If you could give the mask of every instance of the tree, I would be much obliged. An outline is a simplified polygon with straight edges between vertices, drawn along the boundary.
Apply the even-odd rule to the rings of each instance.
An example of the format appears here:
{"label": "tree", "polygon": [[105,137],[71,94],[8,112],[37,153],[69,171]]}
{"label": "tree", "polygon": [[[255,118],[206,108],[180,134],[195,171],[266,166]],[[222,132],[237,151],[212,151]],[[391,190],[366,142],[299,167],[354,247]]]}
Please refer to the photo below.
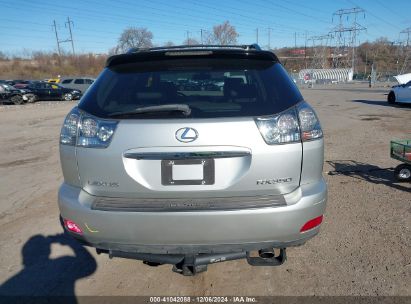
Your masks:
{"label": "tree", "polygon": [[111,48],[108,50],[108,55],[110,56],[114,55],[119,54],[122,52],[119,47],[120,46],[116,46]]}
{"label": "tree", "polygon": [[116,53],[123,52],[127,52],[131,48],[148,48],[153,46],[152,42],[153,36],[152,32],[145,28],[140,28],[130,27],[125,29],[121,35],[118,41],[118,45],[116,49]]}
{"label": "tree", "polygon": [[237,43],[237,39],[239,36],[234,26],[230,25],[229,21],[225,21],[223,24],[217,25],[213,27],[213,30],[211,34],[207,39],[209,43],[214,43],[220,45],[224,45],[235,44]]}
{"label": "tree", "polygon": [[377,39],[373,42],[366,42],[360,45],[357,50],[357,55],[360,62],[368,66],[364,70],[364,72],[369,72],[372,65],[377,69],[379,73],[386,74],[395,74],[399,72],[402,66],[405,61],[405,54],[402,54],[402,50],[401,47],[393,45],[393,43],[382,37]]}
{"label": "tree", "polygon": [[200,44],[196,39],[192,38],[187,38],[187,39],[183,41],[183,45],[196,45]]}

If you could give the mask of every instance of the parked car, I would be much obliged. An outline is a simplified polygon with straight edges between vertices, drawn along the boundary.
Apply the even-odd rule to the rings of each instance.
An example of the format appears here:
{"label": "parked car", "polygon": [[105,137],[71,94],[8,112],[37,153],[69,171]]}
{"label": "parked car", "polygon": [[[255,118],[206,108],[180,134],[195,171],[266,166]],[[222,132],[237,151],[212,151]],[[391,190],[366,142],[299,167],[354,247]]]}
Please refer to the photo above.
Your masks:
{"label": "parked car", "polygon": [[62,87],[69,88],[79,90],[84,93],[90,86],[95,80],[96,79],[90,78],[79,78],[73,77],[75,78],[62,78],[60,83]]}
{"label": "parked car", "polygon": [[[286,248],[303,244],[319,232],[327,200],[327,187],[322,175],[324,146],[322,130],[317,116],[312,108],[304,99],[274,53],[261,50],[257,45],[229,47],[203,46],[199,48],[194,46],[167,47],[135,51],[110,57],[105,68],[77,106],[73,108],[64,120],[60,137],[60,155],[64,181],[59,190],[58,201],[63,226],[75,239],[97,248],[98,253],[107,253],[111,256],[144,260],[147,265],[174,264],[173,271],[189,276],[206,269],[208,264],[243,258],[251,265],[278,266],[286,261]],[[214,86],[192,86],[187,89],[181,82],[183,78],[188,80],[207,79],[208,84],[224,81],[223,90],[215,90]]]}
{"label": "parked car", "polygon": [[6,83],[10,85],[10,86],[14,86],[16,84],[25,81],[23,80],[6,80]]}
{"label": "parked car", "polygon": [[25,102],[23,98],[23,95],[20,90],[16,89],[12,86],[5,83],[0,83],[0,103],[12,103],[18,105],[18,104],[22,104]]}
{"label": "parked car", "polygon": [[82,96],[81,91],[77,90],[70,89],[62,87],[59,85],[54,83],[40,82],[32,83],[25,88],[26,89],[35,96],[34,101],[39,100],[65,100],[67,101],[75,99],[78,99]]}
{"label": "parked car", "polygon": [[29,85],[33,83],[33,81],[29,80],[23,80],[21,81],[20,81],[14,84],[13,86],[18,89],[23,89],[27,87]]}
{"label": "parked car", "polygon": [[411,81],[408,81],[407,83],[399,85],[393,86],[391,90],[388,95],[387,99],[388,103],[392,104],[399,103],[411,103]]}
{"label": "parked car", "polygon": [[61,79],[62,78],[53,78],[49,79],[45,79],[44,81],[46,82],[53,83],[60,83]]}

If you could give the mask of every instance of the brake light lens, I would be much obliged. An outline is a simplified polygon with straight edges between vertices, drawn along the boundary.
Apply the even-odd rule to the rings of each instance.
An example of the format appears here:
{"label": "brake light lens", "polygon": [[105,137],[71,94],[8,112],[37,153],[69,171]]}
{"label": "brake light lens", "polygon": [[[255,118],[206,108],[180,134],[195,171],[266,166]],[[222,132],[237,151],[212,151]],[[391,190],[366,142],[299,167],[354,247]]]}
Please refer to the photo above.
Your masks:
{"label": "brake light lens", "polygon": [[296,110],[294,107],[275,116],[256,118],[255,121],[260,132],[262,136],[266,143],[270,145],[279,144],[291,143],[300,141],[300,131],[297,116]]}
{"label": "brake light lens", "polygon": [[65,119],[61,130],[60,137],[60,143],[66,145],[75,145],[77,136],[78,125],[80,117],[80,113],[78,112],[77,108],[75,108],[69,113]]}
{"label": "brake light lens", "polygon": [[70,220],[64,219],[64,225],[68,231],[78,234],[83,234],[82,230],[75,222]]}
{"label": "brake light lens", "polygon": [[77,107],[68,114],[63,124],[60,135],[60,143],[64,145],[69,145],[90,148],[106,148],[109,146],[118,123],[117,121],[111,120],[103,120],[80,111]]}
{"label": "brake light lens", "polygon": [[301,233],[312,229],[318,226],[322,223],[323,217],[323,215],[320,216],[310,220],[304,224],[300,230]]}
{"label": "brake light lens", "polygon": [[320,123],[316,114],[314,110],[305,101],[297,106],[298,115],[300,123],[301,133],[301,137],[302,141],[308,141],[317,139],[322,138],[323,134]]}

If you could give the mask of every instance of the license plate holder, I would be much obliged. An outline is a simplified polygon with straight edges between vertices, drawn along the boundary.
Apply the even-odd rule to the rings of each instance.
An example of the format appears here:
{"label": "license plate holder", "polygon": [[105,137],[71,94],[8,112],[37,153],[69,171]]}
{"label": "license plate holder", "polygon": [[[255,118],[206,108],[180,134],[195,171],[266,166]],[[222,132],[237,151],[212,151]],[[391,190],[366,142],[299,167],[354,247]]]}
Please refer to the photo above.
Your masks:
{"label": "license plate holder", "polygon": [[[214,159],[181,159],[177,160],[161,160],[161,179],[162,185],[166,186],[181,185],[210,185],[214,184],[215,180],[215,174]],[[203,179],[181,179],[173,180],[173,166],[177,166],[180,165],[203,165]]]}

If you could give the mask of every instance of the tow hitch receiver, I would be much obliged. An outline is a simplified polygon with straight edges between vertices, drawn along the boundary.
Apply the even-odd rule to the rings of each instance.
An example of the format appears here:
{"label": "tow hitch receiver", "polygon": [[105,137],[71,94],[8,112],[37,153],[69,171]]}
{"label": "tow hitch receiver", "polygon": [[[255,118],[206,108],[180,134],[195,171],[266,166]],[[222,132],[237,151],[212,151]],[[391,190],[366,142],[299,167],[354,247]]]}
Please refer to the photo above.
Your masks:
{"label": "tow hitch receiver", "polygon": [[272,248],[258,250],[259,257],[252,257],[249,252],[214,253],[208,254],[158,254],[136,253],[118,251],[108,250],[109,258],[117,257],[141,260],[147,265],[152,266],[156,266],[166,264],[172,264],[173,266],[172,271],[187,276],[192,276],[198,273],[206,271],[208,264],[212,264],[222,262],[246,258],[248,263],[253,266],[278,266],[283,264],[286,259],[286,248],[281,248],[278,256],[275,256],[274,249]]}
{"label": "tow hitch receiver", "polygon": [[174,265],[172,270],[177,273],[187,276],[191,276],[197,273],[203,272],[207,270],[207,265],[231,260],[242,259],[246,257],[246,252],[238,252],[236,253],[209,254],[189,255],[185,255],[183,260],[179,263]]}

